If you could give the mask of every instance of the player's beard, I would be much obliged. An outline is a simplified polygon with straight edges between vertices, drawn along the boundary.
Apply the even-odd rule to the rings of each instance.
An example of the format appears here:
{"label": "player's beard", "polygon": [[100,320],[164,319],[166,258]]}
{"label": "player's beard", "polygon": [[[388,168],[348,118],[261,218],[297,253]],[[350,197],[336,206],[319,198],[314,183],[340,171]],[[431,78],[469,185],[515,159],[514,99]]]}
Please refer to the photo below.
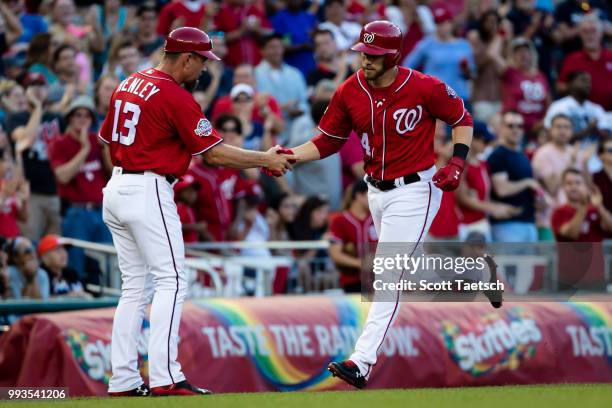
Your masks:
{"label": "player's beard", "polygon": [[367,81],[375,81],[381,77],[387,71],[383,68],[375,70],[365,70],[364,68],[364,75]]}
{"label": "player's beard", "polygon": [[196,90],[200,80],[196,79],[192,81],[186,81],[183,83],[183,87],[188,91],[191,93],[194,93],[195,89]]}

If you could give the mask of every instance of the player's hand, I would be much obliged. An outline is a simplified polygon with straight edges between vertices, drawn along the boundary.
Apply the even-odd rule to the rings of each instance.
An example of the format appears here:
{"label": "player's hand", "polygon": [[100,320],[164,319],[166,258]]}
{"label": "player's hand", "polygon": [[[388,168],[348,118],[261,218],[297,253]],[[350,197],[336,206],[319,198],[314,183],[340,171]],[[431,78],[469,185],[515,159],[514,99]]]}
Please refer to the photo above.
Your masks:
{"label": "player's hand", "polygon": [[287,170],[291,170],[293,165],[296,161],[296,157],[291,149],[286,149],[278,145],[273,147],[266,152],[270,160],[270,164],[266,165],[262,170],[263,173],[269,176],[278,177],[282,176]]}
{"label": "player's hand", "polygon": [[459,185],[465,164],[465,160],[454,155],[449,162],[435,173],[432,179],[434,185],[444,191],[454,191]]}

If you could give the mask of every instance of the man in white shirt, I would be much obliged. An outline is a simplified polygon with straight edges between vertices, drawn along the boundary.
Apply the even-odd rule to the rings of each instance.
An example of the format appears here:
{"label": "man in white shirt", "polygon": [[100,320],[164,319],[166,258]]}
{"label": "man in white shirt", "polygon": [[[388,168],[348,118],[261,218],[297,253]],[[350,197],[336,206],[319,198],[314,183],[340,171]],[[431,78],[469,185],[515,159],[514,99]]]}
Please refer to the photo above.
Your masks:
{"label": "man in white shirt", "polygon": [[321,30],[328,30],[332,32],[339,50],[348,50],[359,38],[361,27],[358,23],[347,21],[346,16],[347,11],[346,2],[343,0],[329,0],[325,2],[324,9],[325,22],[322,23],[317,27]]}
{"label": "man in white shirt", "polygon": [[591,77],[587,72],[581,71],[574,71],[569,76],[569,95],[554,102],[549,106],[544,119],[545,128],[550,130],[552,118],[560,114],[568,115],[572,122],[575,139],[595,139],[600,136],[604,136],[612,131],[612,123],[610,123],[609,116],[601,106],[588,100],[591,90]]}

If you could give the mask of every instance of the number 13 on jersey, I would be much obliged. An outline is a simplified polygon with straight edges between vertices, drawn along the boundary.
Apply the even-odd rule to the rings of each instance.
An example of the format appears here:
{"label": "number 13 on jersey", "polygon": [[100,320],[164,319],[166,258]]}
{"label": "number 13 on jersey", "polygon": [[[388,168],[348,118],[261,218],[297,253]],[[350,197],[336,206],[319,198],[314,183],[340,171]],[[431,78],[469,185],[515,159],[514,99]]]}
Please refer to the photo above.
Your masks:
{"label": "number 13 on jersey", "polygon": [[[139,106],[130,102],[123,102],[122,100],[116,99],[114,106],[114,118],[112,136],[112,142],[118,142],[123,145],[128,146],[132,145],[134,143],[136,135],[136,127],[138,123],[141,111]],[[123,123],[119,126],[120,112],[124,113],[122,114]],[[122,134],[124,128],[128,130],[127,135]]]}

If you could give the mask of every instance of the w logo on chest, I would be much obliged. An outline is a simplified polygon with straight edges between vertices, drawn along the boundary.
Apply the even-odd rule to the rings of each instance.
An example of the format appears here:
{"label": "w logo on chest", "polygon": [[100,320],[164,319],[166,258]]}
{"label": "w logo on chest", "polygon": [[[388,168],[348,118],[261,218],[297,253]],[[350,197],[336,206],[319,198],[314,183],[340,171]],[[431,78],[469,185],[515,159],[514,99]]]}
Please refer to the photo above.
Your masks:
{"label": "w logo on chest", "polygon": [[408,108],[402,108],[395,111],[392,116],[395,121],[395,126],[397,133],[402,135],[408,132],[413,131],[422,118],[422,106],[417,104],[416,108],[406,109]]}

